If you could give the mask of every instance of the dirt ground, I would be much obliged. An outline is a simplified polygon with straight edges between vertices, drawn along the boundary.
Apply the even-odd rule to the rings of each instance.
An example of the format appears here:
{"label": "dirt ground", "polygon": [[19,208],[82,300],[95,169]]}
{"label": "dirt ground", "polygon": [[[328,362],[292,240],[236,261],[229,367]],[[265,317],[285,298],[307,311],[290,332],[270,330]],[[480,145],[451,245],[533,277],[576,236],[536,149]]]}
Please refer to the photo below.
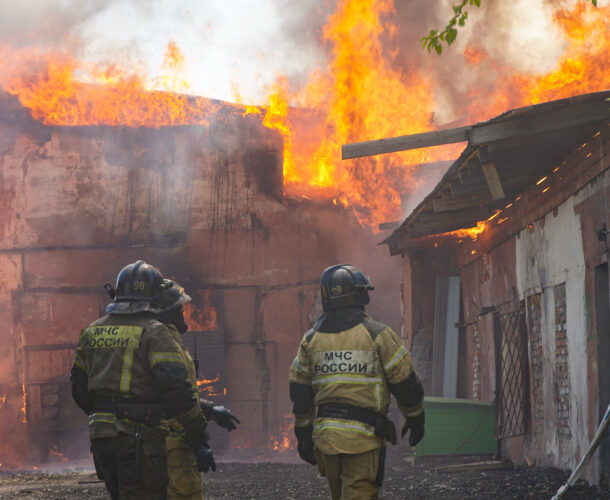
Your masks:
{"label": "dirt ground", "polygon": [[[417,458],[413,466],[407,459],[389,455],[381,498],[388,499],[550,499],[567,478],[569,473],[552,468],[528,467],[517,467],[510,470],[454,472],[450,473],[438,471],[443,466],[491,459],[491,457],[457,457]],[[217,472],[205,474],[206,499],[278,499],[285,500],[320,499],[329,498],[325,481],[318,473],[317,469],[290,456],[287,462],[272,462],[281,457],[250,458],[248,462],[223,461],[219,463]],[[85,499],[109,499],[102,483],[98,482],[93,472],[83,470],[67,472],[12,472],[0,471],[0,498],[5,500],[22,499],[68,500]],[[580,482],[565,495],[564,499],[610,499],[610,491],[603,491]]]}

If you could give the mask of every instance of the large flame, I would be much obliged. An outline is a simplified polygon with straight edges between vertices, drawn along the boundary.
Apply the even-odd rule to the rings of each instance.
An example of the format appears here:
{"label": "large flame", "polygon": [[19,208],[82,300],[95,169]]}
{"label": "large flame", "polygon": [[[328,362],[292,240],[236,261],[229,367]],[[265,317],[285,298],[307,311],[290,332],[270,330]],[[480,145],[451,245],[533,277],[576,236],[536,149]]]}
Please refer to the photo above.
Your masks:
{"label": "large flame", "polygon": [[[383,37],[396,31],[386,18],[394,11],[391,0],[346,0],[341,2],[324,29],[323,38],[331,47],[332,58],[326,70],[315,74],[305,89],[292,94],[281,79],[271,94],[265,124],[280,131],[284,137],[284,179],[286,193],[311,197],[330,196],[344,205],[353,207],[361,221],[373,225],[399,217],[400,193],[408,179],[408,171],[403,165],[418,164],[441,158],[444,154],[433,156],[430,151],[412,151],[388,157],[369,158],[345,162],[340,159],[341,145],[350,142],[425,131],[433,128],[433,82],[415,69],[403,73],[383,56]],[[315,117],[305,117],[298,113],[289,114],[288,99],[303,108],[315,110]]]}
{"label": "large flame", "polygon": [[[331,200],[354,210],[360,221],[373,227],[400,218],[400,195],[418,188],[408,166],[454,157],[461,146],[429,149],[348,161],[340,161],[340,146],[345,143],[428,131],[435,128],[434,114],[440,104],[435,101],[435,86],[442,85],[416,67],[401,69],[387,49],[399,29],[393,22],[394,5],[392,0],[340,0],[323,30],[322,41],[329,50],[328,65],[314,73],[305,87],[292,89],[286,76],[279,76],[263,110],[256,107],[238,107],[243,113],[259,114],[264,125],[278,131],[284,138],[284,187],[287,195]],[[111,125],[156,127],[186,124],[208,124],[221,105],[216,101],[182,95],[189,87],[182,75],[184,59],[175,43],[169,42],[164,59],[165,75],[158,79],[149,79],[121,68],[119,64],[102,69],[64,54],[36,54],[0,47],[0,83],[5,90],[16,95],[34,118],[46,124],[67,125]],[[481,74],[487,83],[495,74],[495,84],[479,88],[474,86],[453,111],[470,122],[487,119],[512,108],[593,91],[610,88],[609,48],[610,6],[593,7],[589,2],[579,1],[569,9],[555,6],[554,22],[564,36],[566,48],[556,67],[544,74],[519,73],[490,57],[483,47],[471,45],[461,55],[453,51],[453,57],[462,57],[470,75]],[[148,90],[162,87],[166,92]]]}
{"label": "large flame", "polygon": [[482,47],[468,46],[464,52],[465,61],[472,66],[472,70],[496,74],[494,85],[487,89],[473,89],[472,98],[467,101],[459,112],[467,116],[471,122],[488,119],[510,109],[610,88],[610,6],[594,8],[589,2],[582,1],[575,4],[571,10],[559,9],[554,15],[554,22],[567,43],[567,48],[558,61],[556,67],[544,74],[532,74],[516,73],[490,60],[490,56]]}
{"label": "large flame", "polygon": [[[210,119],[220,106],[219,102],[207,99],[195,98],[179,93],[147,90],[148,83],[142,75],[130,73],[116,66],[102,68],[75,60],[71,55],[64,53],[40,54],[21,51],[11,56],[22,61],[19,68],[3,86],[5,90],[18,96],[22,105],[28,108],[35,119],[50,125],[107,125],[137,127],[155,127],[191,124],[208,125]],[[170,71],[180,65],[178,57],[170,42],[166,56],[167,75],[160,78],[161,84],[168,85],[170,90],[185,90],[184,84]],[[0,49],[0,58],[8,58],[7,49]],[[11,64],[0,62],[0,70]],[[37,68],[37,72],[30,69]]]}

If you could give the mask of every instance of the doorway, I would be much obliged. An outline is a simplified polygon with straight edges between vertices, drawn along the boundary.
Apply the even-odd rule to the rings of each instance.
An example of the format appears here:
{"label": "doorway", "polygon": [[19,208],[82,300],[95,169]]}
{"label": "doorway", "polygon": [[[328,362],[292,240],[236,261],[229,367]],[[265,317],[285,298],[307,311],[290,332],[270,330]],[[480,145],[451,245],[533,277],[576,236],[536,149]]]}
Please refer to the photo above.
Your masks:
{"label": "doorway", "polygon": [[459,276],[439,276],[436,280],[435,312],[434,321],[433,354],[432,395],[456,399],[458,390],[458,371],[460,340],[460,331],[459,327],[461,303],[461,282]]}
{"label": "doorway", "polygon": [[[598,423],[601,419],[610,401],[610,308],[609,277],[608,262],[596,267],[594,273],[595,318],[597,338],[598,364],[599,410]],[[610,481],[610,434],[608,431],[605,438],[600,444],[600,476],[604,482]]]}

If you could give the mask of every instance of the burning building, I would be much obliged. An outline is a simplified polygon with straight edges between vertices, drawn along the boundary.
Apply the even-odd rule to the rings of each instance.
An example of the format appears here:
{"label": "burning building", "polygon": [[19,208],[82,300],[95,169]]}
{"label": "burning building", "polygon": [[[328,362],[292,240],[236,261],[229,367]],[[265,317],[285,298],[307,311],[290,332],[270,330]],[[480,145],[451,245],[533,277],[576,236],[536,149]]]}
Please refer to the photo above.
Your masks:
{"label": "burning building", "polygon": [[[184,285],[194,299],[185,312],[192,332],[184,339],[200,364],[201,395],[230,407],[243,423],[233,434],[217,433],[214,447],[291,447],[280,434],[290,413],[287,373],[299,340],[321,308],[316,302],[320,270],[341,260],[351,260],[381,279],[374,269],[384,267],[385,276],[397,274],[396,270],[380,265],[384,253],[369,230],[364,230],[350,212],[332,203],[289,198],[283,195],[281,135],[263,126],[260,114],[246,114],[244,107],[203,99],[191,101],[206,108],[207,125],[173,126],[50,126],[35,120],[14,96],[0,95],[0,277],[0,314],[3,322],[0,379],[0,424],[3,430],[0,457],[2,468],[72,459],[88,454],[86,419],[71,401],[68,377],[80,329],[102,314],[109,299],[103,292],[104,283],[113,282],[120,267],[141,257]],[[379,300],[379,307],[394,311],[394,323],[399,323],[397,290],[387,289],[387,300]]]}
{"label": "burning building", "polygon": [[[291,35],[314,31],[324,51],[324,61],[303,86],[294,89],[289,78],[278,77],[264,107],[242,106],[170,92],[151,91],[153,85],[116,52],[107,67],[86,59],[80,38],[56,19],[75,7],[68,4],[6,20],[0,38],[0,311],[4,348],[0,365],[0,420],[5,438],[0,445],[0,460],[6,467],[25,461],[61,460],[60,452],[71,458],[85,452],[86,424],[69,399],[65,378],[79,330],[100,314],[108,299],[100,288],[127,262],[143,257],[183,284],[195,300],[187,312],[193,333],[186,342],[199,360],[202,393],[230,405],[238,416],[249,416],[225,445],[233,447],[288,445],[279,433],[290,413],[285,375],[300,337],[318,310],[315,300],[319,273],[326,266],[344,260],[364,268],[378,285],[372,305],[373,312],[400,332],[399,260],[387,258],[370,229],[400,218],[400,202],[428,186],[431,161],[439,172],[460,153],[458,145],[341,163],[340,144],[401,133],[414,133],[486,119],[506,109],[608,88],[608,6],[595,8],[588,2],[547,6],[557,52],[553,59],[542,48],[537,59],[552,59],[553,64],[531,71],[523,54],[511,47],[512,58],[503,57],[503,30],[509,19],[520,25],[512,2],[484,1],[477,23],[485,28],[468,39],[461,34],[452,57],[431,58],[417,48],[423,25],[441,24],[442,12],[433,1],[395,2],[388,0],[340,0],[328,3],[328,16],[315,12],[316,26],[294,26]],[[177,71],[184,58],[171,42],[163,63]],[[64,16],[77,23],[108,2],[95,2],[97,8]],[[480,183],[480,178],[460,171],[460,181]],[[410,317],[409,287],[405,285],[405,318]],[[478,221],[484,211],[477,205],[467,221]],[[432,365],[419,355],[423,376]],[[523,2],[519,12],[530,15],[530,2]],[[430,311],[435,299],[421,294]],[[412,344],[415,354],[428,349]],[[404,333],[413,333],[408,319]]]}
{"label": "burning building", "polygon": [[[610,217],[610,107],[610,90],[509,111],[491,120],[471,126],[395,139],[394,147],[418,147],[456,140],[467,140],[469,144],[442,179],[386,241],[392,255],[402,255],[404,330],[428,395],[494,401],[496,412],[496,435],[504,455],[521,464],[529,457],[538,464],[573,469],[585,452],[610,401],[610,350],[608,254],[608,221]],[[610,437],[605,437],[587,477],[596,482],[610,478]],[[373,142],[345,147],[348,154],[370,154],[385,151],[393,141]]]}

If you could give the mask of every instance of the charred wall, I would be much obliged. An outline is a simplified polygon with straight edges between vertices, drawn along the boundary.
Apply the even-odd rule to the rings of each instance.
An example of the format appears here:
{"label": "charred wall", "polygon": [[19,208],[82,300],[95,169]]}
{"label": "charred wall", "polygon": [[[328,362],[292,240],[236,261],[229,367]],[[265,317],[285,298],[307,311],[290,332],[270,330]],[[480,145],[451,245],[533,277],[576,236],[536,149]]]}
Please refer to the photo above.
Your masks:
{"label": "charred wall", "polygon": [[[291,409],[287,391],[287,373],[300,339],[320,310],[316,300],[320,270],[343,260],[365,268],[375,280],[376,271],[396,276],[396,269],[384,270],[386,258],[375,237],[343,209],[330,204],[286,199],[282,191],[282,144],[280,136],[263,127],[258,117],[243,115],[230,106],[220,107],[208,127],[190,126],[154,129],[107,127],[49,127],[32,120],[16,100],[0,95],[0,308],[2,352],[0,356],[0,426],[3,430],[0,457],[5,466],[15,466],[26,460],[38,462],[73,459],[88,452],[86,417],[78,412],[67,393],[67,377],[80,329],[102,314],[108,300],[102,290],[103,283],[113,282],[123,264],[142,258],[159,267],[166,276],[176,279],[203,305],[200,298],[217,313],[216,336],[222,344],[226,398],[222,399],[242,420],[242,426],[230,435],[230,447],[265,446],[280,432]],[[395,316],[385,321],[399,323],[398,294],[382,287],[377,297],[379,304],[395,303]],[[205,379],[215,376],[203,367]]]}

